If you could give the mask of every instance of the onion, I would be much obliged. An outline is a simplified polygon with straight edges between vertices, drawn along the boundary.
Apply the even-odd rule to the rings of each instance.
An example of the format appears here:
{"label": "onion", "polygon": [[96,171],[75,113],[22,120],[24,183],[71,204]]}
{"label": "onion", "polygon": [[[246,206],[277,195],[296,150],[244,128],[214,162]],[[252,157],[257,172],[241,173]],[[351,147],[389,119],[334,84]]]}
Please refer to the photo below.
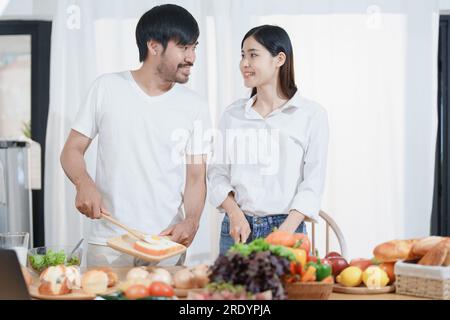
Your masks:
{"label": "onion", "polygon": [[170,273],[166,270],[161,268],[157,268],[152,271],[149,276],[149,279],[153,282],[158,281],[156,282],[161,282],[165,283],[169,285],[172,285],[172,277]]}
{"label": "onion", "polygon": [[209,282],[209,277],[208,275],[209,269],[208,265],[204,264],[200,264],[202,265],[195,266],[192,270],[193,275],[194,274],[197,286],[197,287],[202,288],[206,286]]}
{"label": "onion", "polygon": [[128,280],[145,279],[149,276],[149,272],[143,268],[139,267],[135,267],[135,268],[130,269],[127,274],[126,279]]}
{"label": "onion", "polygon": [[189,289],[196,288],[196,279],[193,273],[188,269],[182,269],[175,273],[173,280],[174,282],[174,286],[175,288],[184,289]]}

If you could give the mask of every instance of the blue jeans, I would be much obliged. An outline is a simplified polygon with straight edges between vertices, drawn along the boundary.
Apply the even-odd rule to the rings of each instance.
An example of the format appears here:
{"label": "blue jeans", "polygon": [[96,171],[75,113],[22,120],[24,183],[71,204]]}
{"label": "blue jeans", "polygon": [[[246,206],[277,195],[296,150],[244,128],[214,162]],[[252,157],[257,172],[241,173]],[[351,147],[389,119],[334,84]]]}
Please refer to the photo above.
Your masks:
{"label": "blue jeans", "polygon": [[[287,216],[285,213],[281,215],[275,215],[260,217],[245,215],[246,218],[250,225],[251,233],[247,241],[247,243],[251,242],[257,238],[264,238],[272,232],[273,228],[277,228],[283,223]],[[221,228],[220,247],[220,255],[224,255],[233,244],[235,243],[233,239],[230,234],[230,222],[227,214],[225,214],[223,219]],[[299,226],[295,232],[298,233],[302,233],[306,234],[307,232],[306,226],[303,221]]]}

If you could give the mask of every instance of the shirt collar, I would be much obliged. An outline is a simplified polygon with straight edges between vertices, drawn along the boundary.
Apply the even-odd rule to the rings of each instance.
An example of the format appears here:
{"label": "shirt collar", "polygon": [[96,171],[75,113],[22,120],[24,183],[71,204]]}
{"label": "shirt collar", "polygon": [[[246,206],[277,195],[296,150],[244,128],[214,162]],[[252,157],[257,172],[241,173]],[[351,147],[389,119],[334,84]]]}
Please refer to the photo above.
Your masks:
{"label": "shirt collar", "polygon": [[[303,99],[298,90],[297,91],[292,98],[285,103],[285,105],[278,109],[272,112],[271,115],[273,115],[281,112],[289,108],[300,108],[302,104],[303,100]],[[248,119],[262,119],[261,115],[255,111],[252,107],[256,98],[256,95],[248,99],[248,100],[245,105],[245,113]]]}

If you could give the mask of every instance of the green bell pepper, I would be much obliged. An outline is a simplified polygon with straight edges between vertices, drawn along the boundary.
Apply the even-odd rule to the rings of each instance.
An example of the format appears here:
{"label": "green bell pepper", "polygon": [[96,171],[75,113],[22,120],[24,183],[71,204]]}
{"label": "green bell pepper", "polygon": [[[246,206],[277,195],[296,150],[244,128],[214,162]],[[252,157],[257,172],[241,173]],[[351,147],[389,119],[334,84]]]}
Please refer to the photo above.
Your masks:
{"label": "green bell pepper", "polygon": [[332,274],[332,268],[330,265],[326,264],[322,264],[322,263],[319,257],[316,263],[311,261],[312,262],[307,263],[307,267],[308,266],[312,265],[315,269],[316,267],[316,279],[317,281],[321,281],[326,278]]}

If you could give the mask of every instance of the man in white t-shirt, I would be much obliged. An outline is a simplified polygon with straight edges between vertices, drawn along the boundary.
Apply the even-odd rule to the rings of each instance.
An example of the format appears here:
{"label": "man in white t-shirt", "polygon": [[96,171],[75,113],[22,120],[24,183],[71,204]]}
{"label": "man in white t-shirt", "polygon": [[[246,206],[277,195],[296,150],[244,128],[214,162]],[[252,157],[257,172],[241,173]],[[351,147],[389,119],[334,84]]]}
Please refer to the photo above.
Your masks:
{"label": "man in white t-shirt", "polygon": [[[124,224],[148,234],[159,234],[169,236],[172,240],[187,246],[191,244],[197,231],[206,196],[205,172],[206,168],[206,156],[210,151],[211,142],[205,134],[211,126],[207,104],[196,93],[181,85],[187,82],[196,56],[195,52],[199,31],[197,23],[191,14],[183,8],[173,5],[161,5],[153,8],[142,16],[136,28],[136,38],[142,65],[138,70],[103,75],[96,79],[79,111],[61,156],[61,164],[68,177],[76,187],[76,207],[81,213],[94,220],[90,233],[87,260],[88,266],[101,265],[126,266],[134,263],[132,258],[106,247],[107,239],[123,234],[122,230],[101,218],[101,213],[110,214]],[[98,135],[98,149],[95,183],[86,171],[84,155],[91,142]]]}

